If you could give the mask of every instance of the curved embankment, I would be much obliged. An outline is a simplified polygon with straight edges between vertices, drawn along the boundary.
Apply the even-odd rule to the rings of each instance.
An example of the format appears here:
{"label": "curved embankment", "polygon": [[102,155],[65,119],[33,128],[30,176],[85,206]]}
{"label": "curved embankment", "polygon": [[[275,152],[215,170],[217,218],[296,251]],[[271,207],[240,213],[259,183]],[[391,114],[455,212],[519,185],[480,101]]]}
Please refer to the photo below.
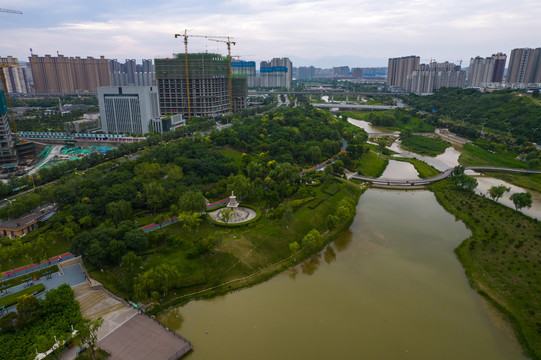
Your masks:
{"label": "curved embankment", "polygon": [[497,202],[459,190],[443,181],[430,186],[440,204],[448,211],[464,222],[471,231],[473,235],[461,243],[455,252],[464,269],[472,287],[508,319],[513,327],[515,334],[527,355],[535,359],[541,359],[541,299],[539,295],[541,280],[539,273],[539,254],[541,254],[541,223]]}
{"label": "curved embankment", "polygon": [[[384,185],[396,187],[408,187],[413,186],[428,185],[446,178],[452,174],[454,168],[450,168],[433,177],[420,179],[398,179],[376,178],[368,177],[357,175],[353,175],[349,178],[369,182],[378,185]],[[518,169],[501,167],[485,166],[467,166],[464,170],[482,171],[482,170],[524,173],[527,174],[541,174],[541,171]]]}

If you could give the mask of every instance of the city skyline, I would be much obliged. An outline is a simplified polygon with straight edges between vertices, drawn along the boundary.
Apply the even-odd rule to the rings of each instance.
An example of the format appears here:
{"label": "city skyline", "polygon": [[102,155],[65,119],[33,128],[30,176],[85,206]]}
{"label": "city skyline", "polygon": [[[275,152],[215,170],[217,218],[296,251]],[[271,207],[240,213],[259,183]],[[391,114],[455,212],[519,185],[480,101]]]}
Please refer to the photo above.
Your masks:
{"label": "city skyline", "polygon": [[[76,3],[60,0],[39,3],[25,0],[6,0],[1,7],[23,11],[23,15],[0,13],[1,19],[0,28],[3,34],[0,44],[0,55],[17,57],[22,61],[27,61],[31,49],[40,56],[62,54],[66,56],[104,56],[109,59],[158,58],[185,51],[182,39],[175,39],[173,35],[188,29],[188,34],[230,36],[237,42],[231,52],[248,60],[258,61],[275,57],[289,57],[295,66],[329,67],[342,65],[355,66],[386,66],[388,58],[417,54],[425,64],[431,59],[454,62],[462,59],[467,67],[470,58],[489,55],[500,51],[506,53],[517,47],[539,48],[539,40],[535,30],[541,15],[541,9],[535,1],[524,0],[519,7],[512,7],[505,1],[478,2],[456,1],[451,4],[423,0],[412,2],[389,0],[384,2],[366,1],[337,1],[333,2],[273,0],[262,6],[246,0],[216,1],[202,0],[193,5],[166,2],[156,5],[141,1],[118,1],[111,3],[100,0],[90,3]],[[209,51],[227,54],[225,44],[210,42],[201,38],[189,38],[189,52]]]}

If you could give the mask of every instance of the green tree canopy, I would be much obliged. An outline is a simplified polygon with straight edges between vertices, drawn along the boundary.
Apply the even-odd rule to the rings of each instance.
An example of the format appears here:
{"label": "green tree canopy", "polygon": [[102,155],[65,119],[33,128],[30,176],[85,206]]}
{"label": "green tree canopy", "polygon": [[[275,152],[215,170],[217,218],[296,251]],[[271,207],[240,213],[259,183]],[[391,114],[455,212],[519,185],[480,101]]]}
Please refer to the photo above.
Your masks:
{"label": "green tree canopy", "polygon": [[489,196],[494,200],[497,201],[503,196],[505,192],[509,192],[510,190],[510,188],[505,186],[506,185],[500,185],[498,186],[492,186],[488,191]]}
{"label": "green tree canopy", "polygon": [[519,210],[525,207],[529,208],[532,204],[532,197],[531,193],[526,192],[524,193],[515,193],[510,196],[511,201],[512,200],[516,210]]}

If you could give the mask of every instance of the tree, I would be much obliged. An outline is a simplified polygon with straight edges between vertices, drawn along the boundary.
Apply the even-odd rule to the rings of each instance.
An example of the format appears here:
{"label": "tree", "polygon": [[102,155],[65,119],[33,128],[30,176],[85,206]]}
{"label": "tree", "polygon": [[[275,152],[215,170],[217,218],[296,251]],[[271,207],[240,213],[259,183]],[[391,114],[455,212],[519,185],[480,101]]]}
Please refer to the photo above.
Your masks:
{"label": "tree", "polygon": [[251,196],[254,190],[254,186],[252,182],[248,178],[243,175],[230,175],[227,179],[227,194],[234,192],[239,199]]}
{"label": "tree", "polygon": [[16,306],[18,315],[18,326],[24,326],[33,322],[39,319],[42,315],[42,311],[40,303],[38,299],[33,295],[22,295],[19,299]]}
{"label": "tree", "polygon": [[80,347],[86,347],[90,348],[92,358],[95,359],[96,357],[95,346],[97,342],[98,338],[98,329],[103,325],[103,318],[99,317],[93,320],[85,319],[79,324],[78,328],[77,341]]}
{"label": "tree", "polygon": [[495,201],[497,201],[502,197],[505,192],[509,192],[510,190],[510,188],[503,185],[498,185],[500,186],[492,186],[488,191],[489,196]]}
{"label": "tree", "polygon": [[199,225],[200,225],[202,221],[201,214],[197,213],[193,213],[187,212],[183,211],[185,212],[180,212],[178,216],[178,220],[182,225],[182,226],[185,230],[189,230],[192,231],[194,238],[197,229]]}
{"label": "tree", "polygon": [[113,219],[116,227],[120,222],[124,220],[128,220],[131,216],[132,212],[131,202],[124,200],[118,200],[120,201],[111,202],[107,204],[106,209],[106,214]]}
{"label": "tree", "polygon": [[298,242],[294,241],[295,242],[289,243],[289,248],[292,253],[296,253],[300,248],[300,244],[299,246]]}
{"label": "tree", "polygon": [[137,277],[134,284],[134,292],[137,298],[141,300],[146,300],[150,298],[155,291],[162,291],[165,297],[167,295],[167,291],[180,285],[180,274],[175,266],[167,264],[161,264],[154,268],[148,270]]}
{"label": "tree", "polygon": [[464,174],[465,168],[463,165],[456,165],[451,174],[451,176],[456,176]]}
{"label": "tree", "polygon": [[157,209],[161,208],[166,198],[166,193],[164,188],[157,182],[151,182],[149,183],[145,183],[143,186],[144,193],[147,204],[154,214],[156,214]]}
{"label": "tree", "polygon": [[526,192],[524,193],[515,193],[510,196],[511,201],[512,200],[515,207],[517,211],[525,207],[530,208],[532,204],[532,197],[531,193]]}
{"label": "tree", "polygon": [[399,136],[400,140],[402,140],[411,136],[412,136],[412,132],[413,133],[411,129],[403,129],[400,134]]}
{"label": "tree", "polygon": [[132,250],[140,253],[142,251],[146,250],[148,246],[148,239],[146,234],[140,229],[136,228],[129,231],[124,235],[124,241],[128,250]]}
{"label": "tree", "polygon": [[131,251],[122,257],[120,265],[121,275],[123,287],[131,294],[133,293],[133,288],[134,280],[141,271],[141,267],[143,262],[141,258]]}
{"label": "tree", "polygon": [[477,180],[473,177],[463,174],[462,174],[451,177],[451,181],[458,187],[465,191],[472,192],[473,192],[478,185],[478,184]]}
{"label": "tree", "polygon": [[124,242],[117,240],[112,240],[109,244],[107,250],[108,257],[111,264],[118,264],[121,258],[126,252],[126,245]]}
{"label": "tree", "polygon": [[322,237],[320,233],[316,229],[312,229],[302,240],[302,245],[307,251],[311,251],[315,250],[321,246]]}
{"label": "tree", "polygon": [[225,208],[220,211],[220,217],[223,222],[228,226],[228,224],[231,219],[233,214],[233,210],[230,208]]}
{"label": "tree", "polygon": [[308,156],[311,161],[315,163],[319,162],[319,161],[321,158],[321,150],[319,146],[315,145],[316,146],[311,146],[308,150]]}
{"label": "tree", "polygon": [[383,153],[386,147],[386,143],[384,139],[380,139],[378,142],[378,149],[380,153]]}
{"label": "tree", "polygon": [[182,212],[200,212],[206,210],[206,200],[202,193],[198,190],[191,190],[183,193],[180,197],[178,201],[178,210]]}
{"label": "tree", "polygon": [[331,214],[330,213],[327,217],[326,221],[328,228],[332,230],[333,229],[337,226],[339,220],[338,216]]}

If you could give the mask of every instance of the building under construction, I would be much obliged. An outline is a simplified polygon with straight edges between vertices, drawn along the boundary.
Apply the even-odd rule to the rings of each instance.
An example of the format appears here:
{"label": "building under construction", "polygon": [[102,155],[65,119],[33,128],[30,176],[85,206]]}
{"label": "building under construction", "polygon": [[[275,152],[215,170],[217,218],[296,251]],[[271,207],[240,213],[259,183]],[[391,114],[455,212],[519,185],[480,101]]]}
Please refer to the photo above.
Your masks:
{"label": "building under construction", "polygon": [[161,114],[182,114],[186,117],[218,116],[231,113],[246,107],[247,89],[246,78],[234,78],[230,80],[229,58],[213,53],[195,53],[193,54],[176,54],[173,58],[155,59],[155,71],[159,94]]}
{"label": "building under construction", "polygon": [[16,169],[18,165],[18,161],[10,126],[10,122],[9,111],[6,97],[5,96],[2,82],[0,80],[0,167],[3,169]]}

